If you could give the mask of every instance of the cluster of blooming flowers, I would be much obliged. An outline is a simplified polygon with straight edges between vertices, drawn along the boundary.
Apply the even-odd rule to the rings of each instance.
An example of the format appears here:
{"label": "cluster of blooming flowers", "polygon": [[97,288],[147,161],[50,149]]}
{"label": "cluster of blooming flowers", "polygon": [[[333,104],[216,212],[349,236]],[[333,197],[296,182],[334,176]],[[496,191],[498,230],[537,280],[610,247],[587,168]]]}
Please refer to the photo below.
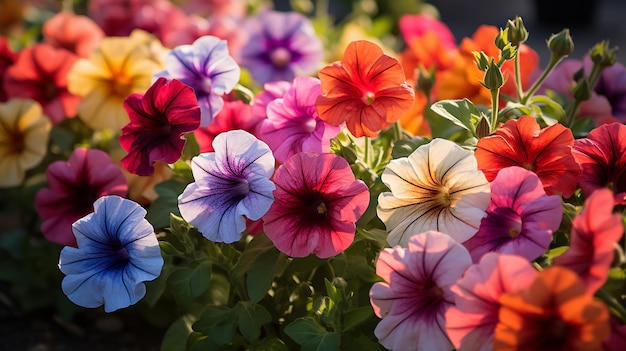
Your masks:
{"label": "cluster of blooming flowers", "polygon": [[[619,349],[626,338],[626,324],[594,296],[604,285],[614,261],[613,252],[625,233],[622,218],[613,208],[626,204],[626,129],[622,108],[625,85],[610,79],[626,73],[619,63],[605,72],[594,93],[579,113],[593,116],[597,126],[583,138],[575,139],[571,130],[558,123],[543,127],[531,115],[508,120],[470,149],[440,137],[416,148],[409,156],[390,160],[379,177],[386,188],[371,205],[368,184],[356,178],[349,162],[331,151],[331,140],[341,133],[368,141],[393,124],[402,124],[411,134],[431,136],[423,108],[435,100],[467,98],[477,104],[490,104],[490,92],[479,84],[482,73],[474,64],[474,50],[497,56],[492,41],[498,30],[485,25],[458,47],[448,29],[440,22],[424,16],[404,16],[399,25],[408,48],[396,59],[368,40],[356,40],[347,45],[341,60],[326,64],[321,43],[308,19],[296,13],[264,12],[243,21],[250,36],[243,39],[225,25],[234,15],[211,9],[217,23],[208,23],[165,0],[132,2],[143,10],[121,11],[116,2],[90,1],[91,18],[62,12],[45,23],[42,42],[13,53],[6,38],[0,38],[0,187],[16,187],[47,156],[51,129],[76,116],[95,133],[113,133],[120,143],[117,153],[77,146],[68,158],[49,163],[45,172],[47,184],[36,195],[35,207],[42,220],[41,232],[49,240],[64,246],[58,264],[65,277],[61,287],[70,300],[83,307],[102,306],[108,312],[137,303],[146,293],[144,282],[158,277],[164,264],[154,227],[146,220],[143,206],[155,198],[143,189],[173,175],[168,165],[180,162],[188,138],[194,137],[201,152],[187,160],[193,179],[178,197],[179,214],[208,240],[229,244],[262,230],[278,250],[291,257],[334,257],[353,244],[358,220],[371,206],[386,229],[388,246],[376,260],[376,274],[383,280],[370,286],[371,307],[381,320],[373,332],[384,347],[394,350],[552,349]],[[568,250],[540,268],[536,260],[549,251],[563,218],[563,200],[573,198],[580,187],[585,208],[572,221]],[[588,64],[568,60],[542,88],[567,95],[570,72]],[[522,85],[530,84],[539,63],[536,53],[524,45],[520,48]],[[427,91],[412,87],[426,67],[430,68],[437,84]],[[240,70],[247,69],[260,91],[247,102]],[[502,87],[504,94],[516,95],[513,78]],[[506,64],[502,71],[512,75],[515,68]]]}

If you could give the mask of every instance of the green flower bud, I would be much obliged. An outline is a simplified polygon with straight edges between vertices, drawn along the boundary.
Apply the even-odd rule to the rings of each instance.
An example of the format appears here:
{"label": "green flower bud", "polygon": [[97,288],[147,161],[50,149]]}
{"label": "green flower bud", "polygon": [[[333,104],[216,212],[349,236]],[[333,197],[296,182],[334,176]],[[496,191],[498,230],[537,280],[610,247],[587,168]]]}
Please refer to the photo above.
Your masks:
{"label": "green flower bud", "polygon": [[574,73],[573,78],[574,81],[577,82],[584,78],[585,77],[584,68],[582,67]]}
{"label": "green flower bud", "polygon": [[567,56],[573,52],[574,48],[574,43],[571,37],[568,29],[564,29],[560,32],[552,35],[548,40],[548,47],[552,53],[553,59],[559,59]]}
{"label": "green flower bud", "polygon": [[583,101],[587,100],[591,97],[592,91],[591,93],[591,88],[587,79],[583,78],[577,83],[572,92],[574,97],[577,101]]}
{"label": "green flower bud", "polygon": [[507,24],[507,28],[509,31],[509,39],[512,46],[516,47],[520,45],[526,41],[528,37],[528,32],[524,26],[522,18],[518,16],[513,20],[508,20]]}
{"label": "green flower bud", "polygon": [[485,53],[481,51],[481,52],[474,51],[473,54],[475,58],[475,61],[479,70],[484,71],[486,71],[489,66],[489,58]]}
{"label": "green flower bud", "polygon": [[501,50],[501,57],[505,59],[505,60],[509,60],[513,58],[514,58],[517,53],[517,47],[511,45],[513,44],[509,43]]}
{"label": "green flower bud", "polygon": [[418,90],[423,92],[424,94],[429,95],[435,83],[435,78],[434,65],[428,70],[422,68],[418,70],[418,77],[416,82],[416,86]]}
{"label": "green flower bud", "polygon": [[484,114],[481,113],[481,115],[480,119],[476,125],[475,129],[476,131],[476,135],[478,138],[482,138],[490,135],[490,125],[489,121]]}
{"label": "green flower bud", "polygon": [[501,29],[495,39],[495,44],[498,49],[502,50],[506,45],[510,43],[510,42],[508,34],[508,28],[504,29]]}
{"label": "green flower bud", "polygon": [[480,83],[485,87],[490,90],[496,90],[502,87],[504,83],[503,75],[501,70],[492,58],[489,66],[486,71],[485,76],[484,82]]}
{"label": "green flower bud", "polygon": [[617,47],[609,48],[609,41],[605,40],[599,43],[598,43],[591,48],[589,52],[590,57],[593,62],[603,68],[608,67],[614,64],[617,60]]}

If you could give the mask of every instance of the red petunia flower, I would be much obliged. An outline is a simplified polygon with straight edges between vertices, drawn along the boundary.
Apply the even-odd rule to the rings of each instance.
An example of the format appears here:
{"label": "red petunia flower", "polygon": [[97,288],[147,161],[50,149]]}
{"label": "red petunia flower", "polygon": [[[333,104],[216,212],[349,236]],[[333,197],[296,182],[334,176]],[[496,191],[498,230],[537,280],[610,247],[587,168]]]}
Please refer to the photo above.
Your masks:
{"label": "red petunia flower", "polygon": [[324,67],[319,73],[321,83],[322,95],[318,97],[316,104],[318,113],[321,119],[332,125],[339,125],[345,122],[348,129],[356,137],[366,136],[371,137],[377,136],[381,129],[398,120],[411,108],[414,100],[414,91],[412,86],[407,83],[403,69],[397,60],[384,54],[381,48],[375,44],[367,41],[362,40],[350,43],[346,49],[342,60]]}
{"label": "red petunia flower", "polygon": [[124,106],[130,118],[130,123],[122,128],[122,133],[119,138],[120,145],[129,153],[119,161],[130,173],[149,177],[154,171],[155,160],[167,163],[174,163],[180,158],[186,142],[183,135],[198,129],[200,122],[200,108],[197,102],[193,89],[177,80],[168,81],[162,76],[146,91],[145,95],[133,94],[124,100]]}
{"label": "red petunia flower", "polygon": [[77,107],[81,100],[79,96],[74,95],[69,92],[67,86],[67,76],[78,57],[65,49],[58,49],[47,43],[41,43],[24,49],[20,52],[16,61],[7,71],[3,80],[3,86],[8,98],[16,97],[33,99],[41,104],[45,115],[49,117],[54,125],[66,118],[70,118],[76,115]]}
{"label": "red petunia flower", "polygon": [[69,12],[60,12],[55,15],[45,22],[42,29],[42,33],[47,42],[56,47],[63,48],[74,53],[78,56],[87,58],[98,46],[101,40],[104,36],[104,32],[91,18]]}
{"label": "red petunia flower", "polygon": [[5,74],[7,69],[16,61],[17,55],[10,49],[7,37],[0,36],[0,102],[7,102],[8,98],[4,89],[1,83]]}
{"label": "red petunia flower", "polygon": [[511,166],[519,166],[535,172],[543,184],[544,189],[548,195],[561,195],[566,198],[571,196],[576,188],[581,171],[572,154],[572,147],[574,140],[571,130],[558,123],[540,130],[539,125],[532,116],[523,116],[516,120],[510,120],[497,129],[494,135],[482,138],[478,142],[475,153],[478,163],[478,168],[483,171],[488,181],[494,180],[497,174],[501,169]]}
{"label": "red petunia flower", "polygon": [[623,205],[626,204],[626,125],[615,122],[610,124],[604,124],[596,128],[589,133],[586,138],[575,140],[573,148],[573,155],[575,159],[582,168],[582,174],[580,178],[580,185],[584,195],[588,197],[596,190],[607,187],[607,186],[613,190],[615,203]]}
{"label": "red petunia flower", "polygon": [[356,227],[355,223],[365,211],[369,203],[369,190],[363,181],[356,180],[347,161],[335,154],[321,154],[300,152],[291,157],[276,170],[274,177],[276,188],[274,192],[274,202],[263,218],[265,232],[279,250],[293,257],[303,257],[313,254],[321,258],[331,257],[343,251],[353,242]]}

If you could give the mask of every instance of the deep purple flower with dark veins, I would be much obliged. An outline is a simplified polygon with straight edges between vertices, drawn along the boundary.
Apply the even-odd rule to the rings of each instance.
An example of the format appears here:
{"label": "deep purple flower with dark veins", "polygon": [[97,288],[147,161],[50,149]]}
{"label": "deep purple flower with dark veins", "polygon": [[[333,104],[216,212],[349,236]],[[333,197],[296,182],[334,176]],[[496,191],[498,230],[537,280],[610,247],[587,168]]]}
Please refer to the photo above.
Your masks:
{"label": "deep purple flower with dark veins", "polygon": [[250,35],[248,40],[242,48],[240,55],[240,63],[249,70],[256,82],[262,85],[272,81],[292,81],[296,75],[304,75],[314,72],[323,59],[323,47],[310,22],[307,18],[296,12],[282,12],[268,11],[251,18],[245,23],[245,29]]}
{"label": "deep purple flower with dark veins", "polygon": [[174,48],[166,57],[165,70],[156,74],[153,79],[156,81],[158,77],[164,77],[168,79],[176,79],[193,88],[201,110],[201,127],[206,127],[223,107],[223,95],[230,93],[237,84],[240,77],[240,68],[236,62],[229,54],[226,41],[213,36],[208,35],[199,38],[190,45],[181,45]]}
{"label": "deep purple flower with dark veins", "polygon": [[192,170],[195,182],[189,184],[178,199],[179,210],[183,218],[197,228],[207,239],[216,242],[232,243],[241,239],[241,235],[246,228],[246,219],[257,220],[266,213],[274,201],[273,192],[276,187],[270,179],[274,171],[275,160],[268,146],[248,132],[241,130],[234,130],[218,134],[213,143],[214,152],[200,154],[192,159]]}

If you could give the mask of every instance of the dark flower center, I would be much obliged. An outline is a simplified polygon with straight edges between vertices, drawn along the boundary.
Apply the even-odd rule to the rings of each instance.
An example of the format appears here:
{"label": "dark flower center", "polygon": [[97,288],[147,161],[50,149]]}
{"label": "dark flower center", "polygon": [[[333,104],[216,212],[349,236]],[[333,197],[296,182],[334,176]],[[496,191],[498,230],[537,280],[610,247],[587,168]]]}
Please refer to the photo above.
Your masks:
{"label": "dark flower center", "polygon": [[127,265],[129,261],[129,254],[126,248],[121,243],[117,242],[112,244],[111,245],[110,255],[109,255],[111,262],[112,267],[119,269],[121,269]]}
{"label": "dark flower center", "polygon": [[233,181],[232,192],[233,196],[238,199],[242,199],[247,196],[250,191],[250,185],[247,179],[242,178]]}
{"label": "dark flower center", "polygon": [[55,84],[51,83],[47,83],[44,85],[43,92],[43,96],[46,101],[54,99],[57,95],[58,94],[58,90]]}
{"label": "dark flower center", "polygon": [[277,47],[271,51],[270,56],[270,60],[275,67],[279,68],[283,68],[289,65],[292,59],[291,52],[287,49],[283,47]]}
{"label": "dark flower center", "polygon": [[9,139],[11,140],[10,144],[12,153],[17,155],[22,154],[25,149],[25,139],[23,134],[19,132],[11,133],[9,130]]}

